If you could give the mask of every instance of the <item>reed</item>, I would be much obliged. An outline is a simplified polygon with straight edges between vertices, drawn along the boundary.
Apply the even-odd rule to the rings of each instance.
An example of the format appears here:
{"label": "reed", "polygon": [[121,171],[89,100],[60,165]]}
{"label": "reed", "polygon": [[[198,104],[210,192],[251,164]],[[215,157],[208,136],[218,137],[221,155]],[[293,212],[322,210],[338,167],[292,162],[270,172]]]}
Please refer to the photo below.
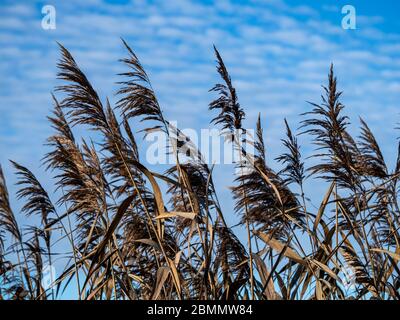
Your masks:
{"label": "reed", "polygon": [[[240,238],[228,221],[217,197],[218,186],[213,179],[213,167],[206,163],[197,147],[165,118],[149,78],[132,49],[123,41],[128,56],[120,61],[128,68],[119,81],[118,100],[115,106],[101,99],[68,50],[61,45],[58,78],[64,82],[54,90],[63,98],[54,98],[54,112],[48,119],[55,132],[46,143],[51,150],[42,158],[46,170],[55,180],[54,191],[62,195],[54,202],[29,168],[11,161],[17,175],[19,190],[15,196],[24,203],[19,215],[37,215],[39,224],[20,228],[11,205],[4,175],[0,166],[0,299],[25,299],[40,300],[63,298],[62,293],[69,285],[79,299],[201,299],[220,300],[243,299],[309,299],[313,300],[358,299],[400,299],[399,191],[400,155],[395,168],[391,169],[387,166],[377,141],[365,121],[360,118],[360,135],[354,138],[348,131],[350,119],[345,114],[332,65],[320,103],[310,103],[312,109],[303,115],[300,134],[310,136],[316,147],[314,155],[317,164],[306,169],[297,135],[285,119],[286,137],[281,141],[286,150],[275,161],[282,169],[275,172],[268,163],[275,160],[267,158],[260,115],[253,143],[257,153],[250,155],[241,147],[240,140],[245,132],[242,123],[246,116],[221,55],[215,47],[217,70],[222,80],[210,90],[218,96],[209,105],[212,121],[235,146],[239,156],[237,176],[232,187],[232,196],[237,214],[246,230],[245,240]],[[179,144],[169,151],[175,155],[176,163],[165,172],[152,172],[143,163],[131,125],[135,121],[143,121],[146,133],[158,131],[187,142],[185,150],[190,149],[190,161],[182,161],[180,156],[184,151]],[[43,287],[43,266],[53,264],[56,256],[68,258],[63,271],[49,286]],[[303,187],[316,179],[324,180],[328,187],[323,199],[312,199],[319,207],[313,207]],[[97,132],[97,141],[77,140],[73,132],[75,126],[81,126]],[[65,252],[55,252],[54,247],[62,242]]]}

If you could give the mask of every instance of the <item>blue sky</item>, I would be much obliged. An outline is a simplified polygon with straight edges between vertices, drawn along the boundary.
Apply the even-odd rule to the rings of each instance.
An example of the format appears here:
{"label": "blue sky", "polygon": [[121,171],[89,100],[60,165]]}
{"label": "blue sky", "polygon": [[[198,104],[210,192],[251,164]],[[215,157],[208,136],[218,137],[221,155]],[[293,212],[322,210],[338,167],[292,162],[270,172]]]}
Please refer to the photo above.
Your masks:
{"label": "blue sky", "polygon": [[[212,116],[206,109],[214,95],[207,91],[218,81],[212,44],[218,47],[232,76],[241,103],[247,112],[246,127],[253,128],[258,112],[262,113],[269,158],[273,159],[282,149],[279,139],[283,137],[283,117],[287,118],[295,129],[300,119],[298,115],[310,109],[306,101],[319,101],[321,86],[325,82],[330,63],[334,63],[346,110],[356,128],[359,114],[367,121],[381,143],[384,154],[389,163],[394,163],[398,133],[394,129],[399,121],[400,83],[400,3],[396,1],[291,1],[287,0],[209,1],[88,0],[84,1],[0,1],[0,161],[8,178],[10,193],[16,192],[14,176],[7,160],[12,159],[30,168],[50,191],[52,183],[50,177],[38,164],[46,150],[43,144],[52,131],[46,119],[52,107],[50,94],[55,85],[61,84],[56,80],[56,63],[59,56],[56,40],[69,49],[103,99],[108,96],[115,102],[117,73],[125,71],[117,59],[127,56],[119,38],[123,37],[135,50],[149,74],[167,119],[176,120],[180,128],[206,129]],[[216,179],[222,187],[219,192],[228,211],[233,210],[228,187],[231,183],[231,172],[221,167],[216,169]],[[341,26],[341,7],[346,4],[354,5],[357,15],[357,30],[344,30]],[[56,7],[56,30],[41,29],[42,5],[50,4]],[[305,155],[313,150],[311,145],[301,138]],[[132,126],[139,129],[139,125],[133,121]],[[21,205],[15,201],[16,212]]]}

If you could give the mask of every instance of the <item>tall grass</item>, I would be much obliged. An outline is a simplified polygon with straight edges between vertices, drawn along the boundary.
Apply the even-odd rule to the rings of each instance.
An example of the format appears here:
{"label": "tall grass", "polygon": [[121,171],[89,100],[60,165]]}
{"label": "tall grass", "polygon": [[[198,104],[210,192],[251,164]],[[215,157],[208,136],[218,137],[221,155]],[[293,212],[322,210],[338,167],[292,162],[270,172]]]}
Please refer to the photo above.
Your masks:
{"label": "tall grass", "polygon": [[[197,147],[164,117],[149,78],[134,52],[124,41],[128,57],[121,60],[127,69],[119,81],[118,101],[114,107],[107,101],[102,101],[67,49],[60,45],[61,55],[58,77],[65,83],[54,90],[62,96],[60,102],[54,97],[54,112],[48,119],[55,132],[46,142],[51,151],[44,156],[43,163],[56,182],[54,188],[62,196],[54,203],[30,169],[12,161],[18,178],[19,190],[16,195],[24,204],[19,214],[40,216],[40,225],[21,229],[11,206],[4,176],[0,167],[0,299],[57,299],[68,285],[78,299],[311,299],[399,299],[400,270],[398,183],[400,168],[400,156],[394,169],[388,168],[373,134],[365,122],[360,118],[360,135],[354,139],[348,131],[349,120],[344,113],[332,66],[320,103],[311,103],[311,110],[303,115],[301,134],[311,136],[316,147],[315,157],[317,165],[305,167],[296,135],[285,119],[286,138],[282,141],[286,151],[276,159],[282,169],[277,173],[268,164],[260,116],[253,144],[256,151],[253,156],[243,149],[240,142],[245,132],[242,123],[246,116],[221,55],[216,48],[217,69],[222,81],[210,89],[218,96],[209,106],[212,121],[235,145],[239,155],[238,172],[232,192],[236,210],[247,233],[242,242],[229,224],[217,198],[217,185],[213,179],[213,168],[206,163]],[[177,163],[164,173],[152,172],[143,165],[131,125],[133,119],[145,123],[145,133],[161,131],[173,138],[186,142],[184,151],[179,143],[171,151],[175,156]],[[54,264],[54,245],[61,241],[67,249],[62,255],[68,259],[65,268],[49,286],[43,286],[44,266]],[[312,199],[321,205],[317,208],[313,207],[304,191],[304,185],[320,178],[328,183],[329,187],[323,199]],[[77,141],[72,127],[81,125],[98,132],[99,141]],[[180,161],[180,154],[190,148],[190,161]],[[346,280],[346,272],[354,276]]]}

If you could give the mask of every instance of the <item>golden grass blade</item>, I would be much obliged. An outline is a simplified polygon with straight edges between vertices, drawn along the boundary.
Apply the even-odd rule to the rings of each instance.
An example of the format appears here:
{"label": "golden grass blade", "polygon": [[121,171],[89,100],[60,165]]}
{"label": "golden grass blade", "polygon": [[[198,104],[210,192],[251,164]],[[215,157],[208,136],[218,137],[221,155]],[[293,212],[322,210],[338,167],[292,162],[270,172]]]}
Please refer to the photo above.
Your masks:
{"label": "golden grass blade", "polygon": [[266,234],[262,232],[258,231],[254,231],[255,234],[267,244],[272,248],[279,253],[284,252],[283,254],[288,258],[296,262],[301,264],[306,265],[306,260],[301,257],[291,248],[277,240],[273,238],[270,234]]}
{"label": "golden grass blade", "polygon": [[326,207],[328,203],[333,190],[334,190],[335,184],[335,182],[332,182],[326,194],[325,195],[319,208],[318,211],[317,215],[314,221],[313,231],[316,232],[318,226],[323,214],[324,214]]}
{"label": "golden grass blade", "polygon": [[185,212],[171,211],[157,216],[156,219],[165,219],[179,216],[180,217],[192,220],[195,218],[196,214],[193,212]]}
{"label": "golden grass blade", "polygon": [[157,300],[160,294],[165,282],[167,279],[170,273],[170,269],[167,267],[160,267],[157,271],[157,278],[155,286],[151,300]]}
{"label": "golden grass blade", "polygon": [[372,248],[369,250],[376,252],[384,253],[388,255],[394,259],[394,260],[399,261],[400,261],[400,254],[398,253],[392,252],[384,249],[376,248]]}

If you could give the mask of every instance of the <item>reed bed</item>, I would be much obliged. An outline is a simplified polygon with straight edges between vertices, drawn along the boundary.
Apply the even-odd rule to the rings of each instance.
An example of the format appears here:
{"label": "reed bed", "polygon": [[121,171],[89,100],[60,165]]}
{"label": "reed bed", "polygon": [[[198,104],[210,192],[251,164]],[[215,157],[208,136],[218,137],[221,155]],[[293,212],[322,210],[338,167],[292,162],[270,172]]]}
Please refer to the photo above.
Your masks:
{"label": "reed bed", "polygon": [[[41,300],[62,298],[64,290],[73,291],[76,299],[122,299],[126,300],[159,299],[239,300],[244,299],[270,300],[303,299],[319,300],[354,299],[400,299],[400,265],[398,183],[400,168],[400,145],[395,169],[388,168],[376,139],[366,123],[360,118],[360,134],[355,138],[348,132],[349,118],[345,116],[332,65],[319,103],[310,103],[310,110],[304,114],[298,133],[310,137],[315,146],[315,166],[306,167],[296,135],[285,119],[286,138],[282,141],[286,151],[276,159],[267,159],[260,116],[256,124],[256,133],[252,142],[256,154],[248,154],[240,143],[244,133],[243,122],[246,116],[221,55],[215,47],[217,68],[221,81],[211,89],[217,98],[209,104],[211,122],[235,145],[240,159],[236,164],[238,172],[231,190],[236,212],[224,212],[217,198],[218,186],[213,179],[213,167],[206,163],[197,147],[165,118],[146,72],[131,48],[123,41],[128,56],[121,60],[127,71],[122,74],[115,106],[101,99],[68,50],[60,44],[61,58],[58,64],[58,77],[63,84],[55,88],[54,110],[48,119],[55,133],[46,140],[50,150],[43,158],[44,168],[55,180],[53,193],[62,195],[54,202],[32,172],[21,164],[11,162],[16,172],[19,189],[16,196],[23,204],[19,213],[13,212],[3,172],[0,167],[0,299],[24,299]],[[181,161],[182,145],[178,143],[169,151],[176,157],[176,163],[165,172],[152,172],[143,163],[131,124],[135,121],[143,122],[145,133],[161,131],[176,141],[185,141],[185,157],[189,148],[189,161]],[[313,207],[303,187],[316,179],[324,181],[328,187],[323,199],[312,199],[319,207]],[[44,286],[44,268],[61,255],[68,261],[61,272],[48,286]],[[97,141],[76,138],[73,131],[77,125],[96,132]],[[16,215],[36,215],[41,223],[22,228],[17,223]],[[237,230],[228,224],[229,215],[239,215],[246,237],[239,237]],[[65,252],[55,252],[55,243],[64,242]],[[282,170],[274,170],[267,164],[275,160]],[[342,275],[351,273],[350,279]]]}

